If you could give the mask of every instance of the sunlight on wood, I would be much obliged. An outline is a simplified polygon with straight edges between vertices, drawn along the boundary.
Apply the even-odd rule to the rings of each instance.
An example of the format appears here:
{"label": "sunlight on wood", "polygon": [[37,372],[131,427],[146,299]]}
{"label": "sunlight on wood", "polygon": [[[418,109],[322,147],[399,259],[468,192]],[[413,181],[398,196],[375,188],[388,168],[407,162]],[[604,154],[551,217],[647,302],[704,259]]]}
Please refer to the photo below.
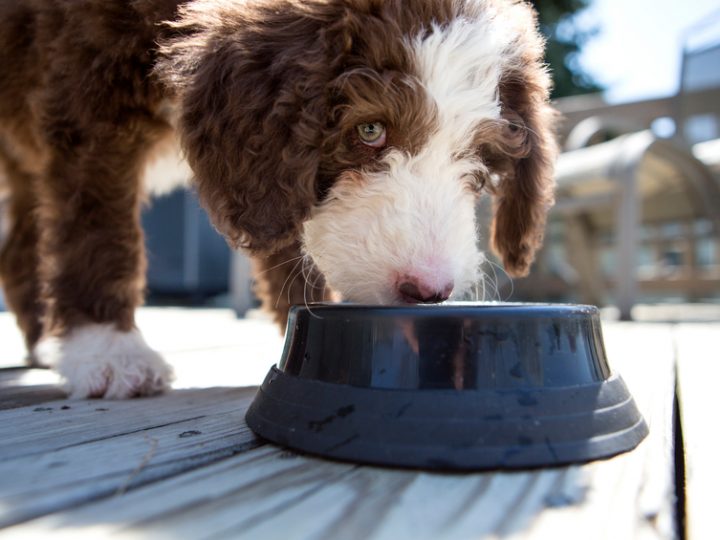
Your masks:
{"label": "sunlight on wood", "polygon": [[[149,345],[161,353],[174,368],[176,376],[173,388],[198,388],[216,386],[238,386],[259,385],[272,365],[279,361],[283,345],[283,339],[276,325],[267,319],[260,317],[239,320],[231,309],[218,309],[156,308],[140,308],[136,316],[137,324]],[[24,367],[25,347],[12,315],[6,312],[0,314],[0,368]],[[27,386],[57,383],[57,378],[46,372],[33,371],[15,382]]]}
{"label": "sunlight on wood", "polygon": [[26,353],[22,336],[16,324],[14,316],[8,312],[0,312],[0,368],[15,367],[24,366]]}

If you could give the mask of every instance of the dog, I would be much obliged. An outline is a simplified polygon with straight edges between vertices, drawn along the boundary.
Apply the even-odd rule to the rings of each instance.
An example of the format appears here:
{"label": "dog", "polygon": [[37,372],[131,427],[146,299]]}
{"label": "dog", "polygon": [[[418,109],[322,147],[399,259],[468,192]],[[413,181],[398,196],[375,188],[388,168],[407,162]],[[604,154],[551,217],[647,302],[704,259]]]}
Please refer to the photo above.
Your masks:
{"label": "dog", "polygon": [[[13,310],[35,364],[57,368],[73,397],[123,398],[158,393],[168,388],[173,372],[146,343],[134,323],[134,310],[143,302],[145,259],[139,213],[149,189],[143,180],[144,165],[176,136],[194,176],[194,189],[215,226],[233,248],[246,250],[253,258],[259,294],[283,325],[289,303],[328,299],[334,290],[346,301],[381,304],[438,302],[463,296],[477,281],[484,258],[477,245],[476,203],[483,192],[494,199],[490,242],[510,276],[525,276],[541,243],[547,212],[553,201],[554,113],[549,101],[550,79],[543,61],[543,44],[532,7],[517,0],[76,0],[0,0],[0,190],[8,197],[9,231],[0,256],[0,274],[8,306]],[[299,262],[304,266],[303,279],[290,279]]]}

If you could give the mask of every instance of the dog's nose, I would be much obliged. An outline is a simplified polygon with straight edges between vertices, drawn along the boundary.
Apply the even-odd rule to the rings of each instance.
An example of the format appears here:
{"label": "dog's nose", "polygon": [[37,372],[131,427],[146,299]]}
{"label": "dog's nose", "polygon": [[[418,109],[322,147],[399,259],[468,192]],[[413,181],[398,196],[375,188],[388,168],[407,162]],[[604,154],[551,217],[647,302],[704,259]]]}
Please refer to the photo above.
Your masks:
{"label": "dog's nose", "polygon": [[438,303],[447,300],[452,292],[454,285],[453,281],[440,287],[427,285],[417,278],[411,277],[407,277],[400,282],[397,287],[398,292],[402,300],[407,303]]}

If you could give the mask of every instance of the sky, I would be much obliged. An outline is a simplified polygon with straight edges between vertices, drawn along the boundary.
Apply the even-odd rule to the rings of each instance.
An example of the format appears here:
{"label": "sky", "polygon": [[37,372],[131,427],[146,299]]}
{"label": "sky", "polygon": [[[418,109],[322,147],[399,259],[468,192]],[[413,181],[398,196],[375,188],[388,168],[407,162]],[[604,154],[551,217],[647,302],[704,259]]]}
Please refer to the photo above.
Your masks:
{"label": "sky", "polygon": [[[674,94],[678,90],[682,48],[689,27],[696,27],[698,22],[711,20],[713,15],[716,23],[711,29],[704,28],[704,34],[720,42],[720,0],[592,0],[590,7],[578,16],[576,23],[584,27],[598,27],[598,33],[586,45],[579,58],[581,66],[607,88],[606,97],[612,104]],[[690,38],[697,38],[697,32],[693,32]]]}

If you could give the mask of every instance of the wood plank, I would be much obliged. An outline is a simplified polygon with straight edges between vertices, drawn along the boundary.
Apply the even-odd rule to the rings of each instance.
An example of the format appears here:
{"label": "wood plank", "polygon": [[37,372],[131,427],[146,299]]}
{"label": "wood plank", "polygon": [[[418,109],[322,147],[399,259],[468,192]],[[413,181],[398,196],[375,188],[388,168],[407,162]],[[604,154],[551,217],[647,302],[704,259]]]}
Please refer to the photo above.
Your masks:
{"label": "wood plank", "polygon": [[0,411],[0,455],[6,460],[28,456],[39,456],[62,449],[114,438],[124,435],[184,422],[211,414],[242,410],[248,406],[255,392],[255,388],[219,388],[215,389],[176,390],[163,396],[121,401],[93,400],[64,400],[46,403],[41,406]]}
{"label": "wood plank", "polygon": [[[145,429],[123,435],[48,452],[4,461],[0,466],[0,527],[6,526],[70,507],[119,494],[143,485],[215,462],[264,444],[252,434],[243,423],[244,409],[220,412],[165,426]],[[213,392],[207,391],[204,397],[212,402]]]}
{"label": "wood plank", "polygon": [[[672,538],[672,457],[671,416],[674,363],[672,332],[668,325],[606,324],[606,345],[613,364],[622,373],[650,427],[651,434],[634,452],[585,465],[512,473],[440,474],[362,466],[301,456],[268,445],[189,472],[161,480],[94,503],[87,503],[12,527],[14,538],[37,538],[51,533],[57,538],[91,538],[111,534],[127,538],[186,537],[209,538],[279,538],[465,538],[482,536],[521,538]],[[142,452],[138,446],[133,457],[136,461]]]}
{"label": "wood plank", "polygon": [[683,324],[676,329],[678,353],[678,391],[685,455],[686,497],[686,517],[687,537],[691,539],[717,538],[718,528],[716,511],[717,489],[720,484],[720,466],[717,455],[720,444],[720,430],[718,426],[716,400],[720,378],[720,350],[717,345],[720,340],[720,323],[710,324]]}
{"label": "wood plank", "polygon": [[17,368],[0,369],[0,410],[11,409],[25,406],[38,405],[50,401],[64,399],[66,393],[59,387],[60,379],[53,371],[42,369]]}

